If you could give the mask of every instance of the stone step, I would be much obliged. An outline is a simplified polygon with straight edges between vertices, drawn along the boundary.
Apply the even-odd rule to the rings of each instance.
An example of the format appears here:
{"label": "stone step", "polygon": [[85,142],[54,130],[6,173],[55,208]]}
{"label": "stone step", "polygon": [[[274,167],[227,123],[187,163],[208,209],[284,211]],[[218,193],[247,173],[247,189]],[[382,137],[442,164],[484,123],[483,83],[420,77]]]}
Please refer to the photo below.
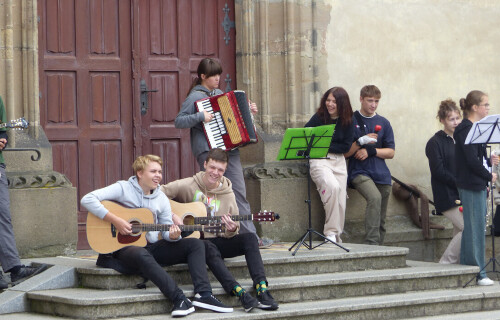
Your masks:
{"label": "stone step", "polygon": [[[361,244],[345,244],[351,252],[346,252],[332,244],[326,244],[312,250],[301,247],[293,257],[289,250],[290,244],[274,244],[272,248],[260,251],[265,265],[266,275],[270,278],[286,275],[291,276],[299,276],[312,274],[329,273],[375,269],[401,268],[406,267],[406,257],[409,249],[394,247],[372,246]],[[112,290],[113,289],[133,288],[141,282],[143,278],[123,275],[113,270],[97,267],[93,264],[87,263],[77,267],[81,287]],[[224,260],[236,279],[250,278],[244,256]],[[178,284],[191,284],[191,278],[186,265],[181,264],[165,268]],[[212,275],[210,281],[216,281]],[[313,245],[320,244],[316,241]]]}
{"label": "stone step", "polygon": [[[320,300],[290,303],[282,303],[278,311],[270,311],[254,310],[247,314],[240,308],[236,308],[233,313],[222,314],[205,311],[197,311],[189,316],[189,320],[244,319],[328,319],[346,320],[357,319],[361,320],[384,319],[411,319],[424,316],[428,318],[444,314],[456,314],[460,316],[453,315],[453,319],[461,319],[474,313],[480,315],[498,315],[497,307],[500,302],[500,286],[497,282],[494,286],[482,287],[477,286],[458,289],[434,290],[422,292],[409,292],[405,293],[325,300]],[[158,310],[161,315],[137,316],[130,315],[130,310],[136,310],[136,306],[129,306],[129,314],[119,319],[135,319],[148,320],[169,318],[169,308]],[[91,319],[100,318],[105,309],[97,305],[92,308],[88,308],[87,313],[71,312],[72,317]],[[487,317],[473,319],[496,319]],[[106,299],[105,295],[97,298]],[[103,301],[102,306],[109,301]]]}
{"label": "stone step", "polygon": [[500,320],[500,310],[492,310],[494,311],[471,312],[469,312],[458,314],[439,315],[435,316],[423,317],[414,318],[413,320]]}
{"label": "stone step", "polygon": [[[273,297],[282,304],[300,303],[304,301],[310,301],[372,295],[403,293],[408,291],[429,290],[460,287],[478,272],[478,267],[454,265],[442,265],[431,263],[408,261],[408,267],[395,269],[357,271],[268,278]],[[167,313],[171,308],[171,304],[156,287],[150,286],[146,290],[132,289],[111,290],[81,289],[76,288],[39,291],[28,293],[31,310],[41,313],[90,319]],[[240,307],[238,300],[225,294],[219,284],[213,283],[214,293],[223,303],[236,307]],[[244,280],[240,283],[249,291],[253,291],[251,280]],[[192,286],[181,286],[187,296],[193,296]]]}

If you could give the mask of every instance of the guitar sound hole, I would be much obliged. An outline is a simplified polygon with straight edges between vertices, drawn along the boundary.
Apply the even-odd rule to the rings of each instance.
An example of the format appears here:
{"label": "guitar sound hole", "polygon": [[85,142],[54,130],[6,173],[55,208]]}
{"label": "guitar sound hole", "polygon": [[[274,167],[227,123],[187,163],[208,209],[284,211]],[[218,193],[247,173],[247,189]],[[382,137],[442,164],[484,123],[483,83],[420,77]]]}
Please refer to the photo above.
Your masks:
{"label": "guitar sound hole", "polygon": [[194,222],[194,216],[190,215],[185,215],[183,219],[183,223],[186,225],[192,225],[196,224]]}
{"label": "guitar sound hole", "polygon": [[132,224],[132,236],[137,236],[141,234],[142,232],[142,224],[138,221],[134,220],[130,220],[132,221],[128,221]]}

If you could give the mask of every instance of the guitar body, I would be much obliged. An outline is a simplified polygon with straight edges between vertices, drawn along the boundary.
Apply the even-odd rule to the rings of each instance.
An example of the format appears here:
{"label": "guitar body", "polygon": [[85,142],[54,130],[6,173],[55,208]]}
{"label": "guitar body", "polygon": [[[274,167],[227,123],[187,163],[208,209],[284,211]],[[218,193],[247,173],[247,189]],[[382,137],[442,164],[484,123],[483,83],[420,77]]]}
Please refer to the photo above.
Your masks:
{"label": "guitar body", "polygon": [[[147,243],[145,232],[139,231],[131,235],[122,235],[114,228],[112,224],[97,217],[93,213],[88,213],[87,218],[87,237],[89,244],[93,250],[99,253],[110,253],[127,246],[139,246],[144,247]],[[135,208],[137,209],[126,208],[114,202],[108,201],[102,201],[103,206],[114,214],[133,224],[153,224],[154,220],[152,212],[146,208]]]}
{"label": "guitar body", "polygon": [[[172,212],[182,219],[185,225],[194,225],[194,217],[206,217],[207,213],[205,205],[201,202],[181,203],[177,202],[173,200],[170,200],[170,204],[172,209]],[[195,231],[186,238],[200,238],[200,231]]]}

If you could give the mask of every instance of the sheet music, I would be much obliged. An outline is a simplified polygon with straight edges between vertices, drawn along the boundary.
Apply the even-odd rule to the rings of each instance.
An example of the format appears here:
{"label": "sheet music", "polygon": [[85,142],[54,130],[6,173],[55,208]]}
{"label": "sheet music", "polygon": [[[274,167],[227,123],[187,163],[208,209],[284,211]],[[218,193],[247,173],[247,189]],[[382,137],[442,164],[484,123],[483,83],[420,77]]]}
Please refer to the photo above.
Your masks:
{"label": "sheet music", "polygon": [[465,144],[475,144],[496,143],[500,143],[500,115],[492,115],[485,117],[479,121],[475,122],[469,132],[465,141]]}

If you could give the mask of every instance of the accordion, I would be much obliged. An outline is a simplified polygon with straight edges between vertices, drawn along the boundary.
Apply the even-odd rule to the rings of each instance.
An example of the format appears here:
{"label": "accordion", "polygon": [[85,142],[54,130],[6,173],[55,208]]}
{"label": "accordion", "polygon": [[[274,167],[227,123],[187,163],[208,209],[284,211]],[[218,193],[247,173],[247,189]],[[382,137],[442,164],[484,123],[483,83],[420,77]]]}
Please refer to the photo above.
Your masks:
{"label": "accordion", "polygon": [[256,143],[258,140],[248,100],[244,91],[237,90],[199,100],[195,102],[196,109],[200,112],[204,110],[214,115],[210,122],[203,122],[204,130],[210,148],[220,148],[224,150],[231,150],[245,145],[251,143]]}

